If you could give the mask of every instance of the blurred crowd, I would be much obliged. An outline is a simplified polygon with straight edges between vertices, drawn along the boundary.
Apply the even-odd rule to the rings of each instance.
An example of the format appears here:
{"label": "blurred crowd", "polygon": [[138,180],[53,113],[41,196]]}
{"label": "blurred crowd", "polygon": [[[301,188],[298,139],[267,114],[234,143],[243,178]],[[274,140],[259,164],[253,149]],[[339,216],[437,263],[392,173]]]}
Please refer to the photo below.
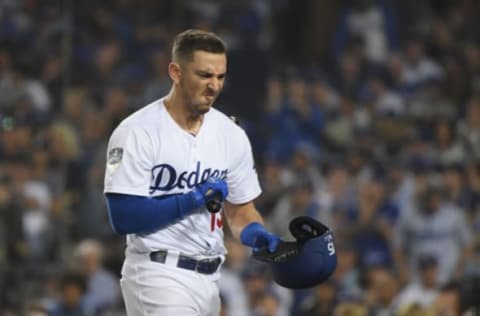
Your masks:
{"label": "blurred crowd", "polygon": [[124,315],[118,280],[124,252],[124,238],[112,233],[102,195],[106,145],[110,132],[125,116],[168,92],[171,84],[167,75],[170,41],[177,32],[193,27],[215,31],[226,40],[229,50],[228,80],[217,106],[226,113],[237,116],[251,139],[263,192],[256,202],[269,229],[291,240],[286,223],[300,214],[315,217],[333,229],[339,265],[329,281],[312,289],[291,291],[272,283],[267,267],[250,259],[248,250],[225,234],[229,254],[219,283],[223,305],[222,316],[405,315],[476,315],[480,310],[480,33],[476,22],[480,17],[480,4],[474,0],[350,0],[346,1],[242,0],[135,0],[72,1],[1,0],[0,13],[0,315]]}

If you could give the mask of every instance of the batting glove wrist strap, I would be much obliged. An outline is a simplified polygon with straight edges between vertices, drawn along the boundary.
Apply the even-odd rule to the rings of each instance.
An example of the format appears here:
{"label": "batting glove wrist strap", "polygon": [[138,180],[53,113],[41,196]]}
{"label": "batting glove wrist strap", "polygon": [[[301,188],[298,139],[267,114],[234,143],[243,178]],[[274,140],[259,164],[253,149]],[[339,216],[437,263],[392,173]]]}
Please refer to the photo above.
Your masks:
{"label": "batting glove wrist strap", "polygon": [[206,202],[204,197],[202,193],[199,190],[195,189],[190,192],[193,204],[193,209],[196,209],[203,206]]}
{"label": "batting glove wrist strap", "polygon": [[222,179],[210,178],[207,181],[199,185],[193,190],[191,192],[194,204],[194,208],[198,208],[203,206],[211,200],[216,199],[223,202],[228,194],[228,190],[226,182]]}
{"label": "batting glove wrist strap", "polygon": [[267,231],[262,224],[257,222],[254,222],[247,225],[242,231],[240,237],[242,243],[247,246],[251,247],[255,251],[266,248],[269,252],[274,252],[278,246],[280,239],[279,237]]}

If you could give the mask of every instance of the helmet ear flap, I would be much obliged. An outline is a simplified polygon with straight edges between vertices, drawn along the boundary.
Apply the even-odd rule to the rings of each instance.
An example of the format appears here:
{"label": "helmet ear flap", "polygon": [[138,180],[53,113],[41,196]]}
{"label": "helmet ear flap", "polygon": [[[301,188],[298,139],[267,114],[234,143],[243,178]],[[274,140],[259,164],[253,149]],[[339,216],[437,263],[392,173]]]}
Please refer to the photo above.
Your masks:
{"label": "helmet ear flap", "polygon": [[306,216],[299,216],[292,220],[289,225],[289,229],[291,233],[299,243],[303,243],[302,244],[308,240],[322,235],[329,231],[329,228],[316,220],[310,217]]}

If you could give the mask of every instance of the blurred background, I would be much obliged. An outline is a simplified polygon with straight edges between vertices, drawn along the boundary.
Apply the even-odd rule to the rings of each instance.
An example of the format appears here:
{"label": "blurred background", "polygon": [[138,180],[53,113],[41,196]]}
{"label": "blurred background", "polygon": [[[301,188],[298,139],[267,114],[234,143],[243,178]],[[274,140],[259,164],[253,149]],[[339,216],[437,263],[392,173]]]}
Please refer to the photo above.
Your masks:
{"label": "blurred background", "polygon": [[171,40],[177,32],[194,27],[217,32],[229,44],[228,79],[216,107],[228,114],[237,116],[251,139],[264,193],[256,202],[269,228],[289,240],[286,224],[292,216],[309,215],[329,225],[335,233],[339,265],[329,281],[313,289],[291,291],[273,284],[265,267],[251,261],[246,248],[226,237],[229,255],[220,284],[224,316],[323,315],[478,315],[480,298],[480,46],[480,2],[473,0],[229,0],[81,0],[0,0],[0,315],[125,315],[118,285],[125,239],[112,233],[102,195],[106,145],[110,132],[127,115],[168,92],[171,84],[167,75]]}

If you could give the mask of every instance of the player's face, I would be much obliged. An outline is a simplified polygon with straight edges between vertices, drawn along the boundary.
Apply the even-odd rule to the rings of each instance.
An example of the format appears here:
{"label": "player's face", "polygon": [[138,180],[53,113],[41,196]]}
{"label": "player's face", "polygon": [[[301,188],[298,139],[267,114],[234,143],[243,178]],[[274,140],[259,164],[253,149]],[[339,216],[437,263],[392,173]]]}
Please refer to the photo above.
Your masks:
{"label": "player's face", "polygon": [[221,91],[223,87],[226,74],[226,55],[210,53],[202,51],[196,51],[192,62],[186,63],[181,66],[181,78],[179,81],[180,90],[189,110],[193,114],[204,114],[209,110]]}

